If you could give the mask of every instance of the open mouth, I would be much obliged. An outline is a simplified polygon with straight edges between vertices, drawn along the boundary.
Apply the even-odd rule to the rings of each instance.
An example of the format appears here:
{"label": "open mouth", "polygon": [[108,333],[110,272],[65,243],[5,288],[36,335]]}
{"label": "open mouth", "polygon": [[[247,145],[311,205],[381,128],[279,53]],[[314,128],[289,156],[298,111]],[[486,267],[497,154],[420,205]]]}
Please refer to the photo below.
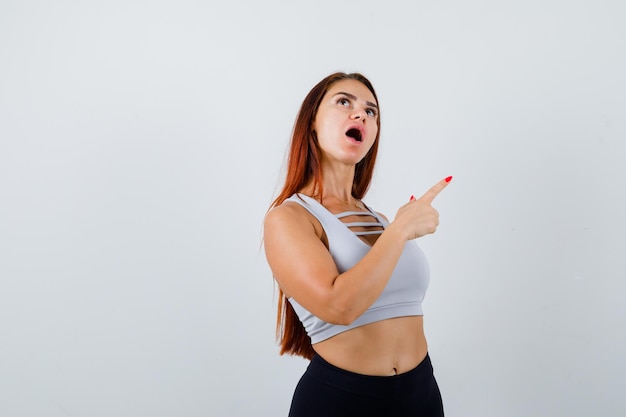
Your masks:
{"label": "open mouth", "polygon": [[355,128],[351,128],[353,129],[349,129],[346,133],[346,136],[350,137],[359,142],[363,141],[362,140],[362,136],[361,131]]}

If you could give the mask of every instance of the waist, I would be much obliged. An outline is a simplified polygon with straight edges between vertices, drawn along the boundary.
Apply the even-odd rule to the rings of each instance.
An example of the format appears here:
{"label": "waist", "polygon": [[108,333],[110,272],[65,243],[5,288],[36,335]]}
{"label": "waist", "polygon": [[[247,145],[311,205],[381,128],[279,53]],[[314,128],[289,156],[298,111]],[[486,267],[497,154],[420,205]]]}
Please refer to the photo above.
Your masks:
{"label": "waist", "polygon": [[355,328],[337,335],[313,345],[314,350],[329,363],[339,368],[359,374],[375,376],[390,376],[404,373],[414,368],[423,361],[429,351],[423,329],[423,316],[412,316],[410,317],[400,317],[379,321]]}

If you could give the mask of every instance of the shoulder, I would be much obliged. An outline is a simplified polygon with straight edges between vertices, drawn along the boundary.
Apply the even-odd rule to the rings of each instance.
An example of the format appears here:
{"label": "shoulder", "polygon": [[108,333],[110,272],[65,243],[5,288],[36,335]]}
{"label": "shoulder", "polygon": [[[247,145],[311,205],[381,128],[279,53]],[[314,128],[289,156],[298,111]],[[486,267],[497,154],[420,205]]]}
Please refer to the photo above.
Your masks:
{"label": "shoulder", "polygon": [[299,203],[292,201],[286,201],[281,204],[271,209],[267,214],[264,221],[264,226],[265,234],[275,231],[299,229],[300,230],[310,230],[317,233],[318,229],[319,221],[306,209]]}
{"label": "shoulder", "polygon": [[294,221],[301,220],[307,216],[308,212],[302,205],[294,201],[290,200],[287,200],[279,205],[274,207],[267,213],[265,221],[266,223],[271,222]]}
{"label": "shoulder", "polygon": [[266,215],[263,227],[263,243],[268,260],[273,270],[283,263],[285,258],[301,259],[311,253],[311,249],[321,242],[327,247],[327,240],[324,229],[319,221],[300,204],[292,201],[287,201],[273,208]]}

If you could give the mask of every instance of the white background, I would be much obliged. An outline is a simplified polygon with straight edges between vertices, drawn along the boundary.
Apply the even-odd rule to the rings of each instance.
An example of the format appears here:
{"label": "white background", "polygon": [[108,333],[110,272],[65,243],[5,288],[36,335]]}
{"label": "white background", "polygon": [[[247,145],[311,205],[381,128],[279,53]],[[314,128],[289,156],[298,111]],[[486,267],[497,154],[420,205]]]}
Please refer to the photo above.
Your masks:
{"label": "white background", "polygon": [[102,1],[46,1],[0,0],[0,416],[285,416],[294,387],[307,362],[278,355],[274,339],[275,289],[261,246],[263,216],[281,183],[283,163],[296,112],[304,96],[317,81],[335,70],[362,72],[372,80],[378,92],[382,113],[381,155],[367,203],[393,218],[396,208],[449,174],[455,179],[435,203],[442,216],[438,233],[419,240],[431,263],[432,280],[425,305],[430,350],[448,416],[479,417],[532,416],[625,416],[626,358],[624,159],[626,155],[626,6],[620,0],[432,1]]}

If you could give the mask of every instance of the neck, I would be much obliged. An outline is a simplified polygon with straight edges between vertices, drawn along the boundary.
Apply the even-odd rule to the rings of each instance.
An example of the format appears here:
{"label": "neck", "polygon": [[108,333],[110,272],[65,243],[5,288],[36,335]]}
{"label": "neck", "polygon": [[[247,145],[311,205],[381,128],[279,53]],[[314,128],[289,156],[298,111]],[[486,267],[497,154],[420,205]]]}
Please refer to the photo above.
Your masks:
{"label": "neck", "polygon": [[349,202],[353,201],[352,192],[355,170],[355,165],[331,164],[327,163],[322,166],[323,174],[323,193],[322,198],[336,198],[345,202]]}
{"label": "neck", "polygon": [[327,165],[323,165],[323,182],[322,187],[323,191],[321,195],[319,189],[315,189],[312,182],[311,182],[300,191],[310,196],[325,204],[339,204],[342,206],[347,206],[360,209],[364,208],[362,202],[352,196],[352,191],[355,168],[354,166],[347,166],[343,165],[331,167]]}

